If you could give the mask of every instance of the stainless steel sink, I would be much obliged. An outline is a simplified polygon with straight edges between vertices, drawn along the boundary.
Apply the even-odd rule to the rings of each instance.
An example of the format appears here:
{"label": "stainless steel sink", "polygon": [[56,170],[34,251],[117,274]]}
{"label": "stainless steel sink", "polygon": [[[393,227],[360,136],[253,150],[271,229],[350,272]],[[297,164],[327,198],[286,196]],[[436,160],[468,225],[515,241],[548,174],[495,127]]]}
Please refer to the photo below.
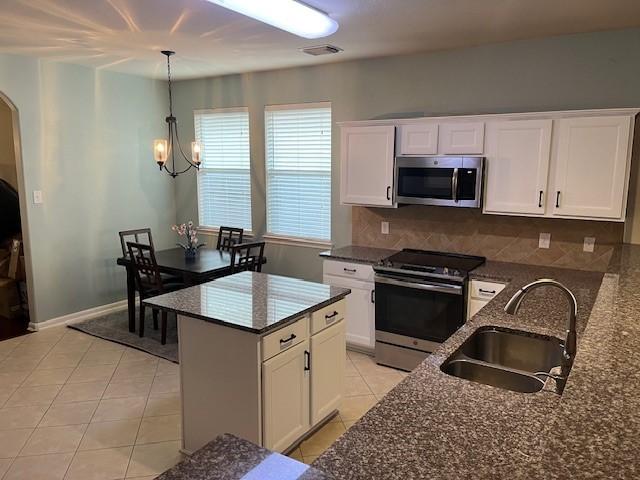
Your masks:
{"label": "stainless steel sink", "polygon": [[492,364],[533,373],[540,372],[548,372],[553,368],[561,364],[563,348],[561,340],[557,338],[533,334],[528,332],[511,330],[494,327],[482,327],[475,332],[462,346],[461,352],[469,358]]}
{"label": "stainless steel sink", "polygon": [[[559,338],[499,327],[487,326],[477,329],[443,364],[440,369],[447,374],[468,380],[509,390],[524,393],[534,393],[543,389],[548,374],[562,363],[562,357],[564,346]],[[559,394],[562,389],[556,389]]]}
{"label": "stainless steel sink", "polygon": [[509,390],[524,393],[534,393],[540,391],[545,386],[543,381],[534,376],[506,370],[489,365],[474,362],[464,359],[455,359],[445,363],[442,368],[445,373],[468,380]]}

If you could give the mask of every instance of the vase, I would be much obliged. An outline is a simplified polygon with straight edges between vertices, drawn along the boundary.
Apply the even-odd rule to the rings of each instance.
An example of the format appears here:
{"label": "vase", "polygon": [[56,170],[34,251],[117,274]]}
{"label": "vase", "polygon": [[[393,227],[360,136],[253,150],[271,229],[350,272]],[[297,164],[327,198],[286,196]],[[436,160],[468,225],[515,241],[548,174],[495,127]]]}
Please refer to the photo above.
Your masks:
{"label": "vase", "polygon": [[192,260],[196,258],[197,253],[197,249],[195,248],[186,248],[185,251],[185,259],[190,260]]}

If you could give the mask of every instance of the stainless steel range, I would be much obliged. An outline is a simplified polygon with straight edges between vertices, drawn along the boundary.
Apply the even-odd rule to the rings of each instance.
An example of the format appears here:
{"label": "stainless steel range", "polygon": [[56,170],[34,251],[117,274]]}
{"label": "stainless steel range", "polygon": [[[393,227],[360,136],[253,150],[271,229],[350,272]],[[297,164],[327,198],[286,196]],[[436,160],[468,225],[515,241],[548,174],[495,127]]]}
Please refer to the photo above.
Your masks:
{"label": "stainless steel range", "polygon": [[409,371],[414,368],[463,324],[466,317],[466,296],[469,272],[486,261],[483,257],[409,249],[405,249],[385,259],[375,266],[375,324],[376,328],[375,357],[377,363]]}

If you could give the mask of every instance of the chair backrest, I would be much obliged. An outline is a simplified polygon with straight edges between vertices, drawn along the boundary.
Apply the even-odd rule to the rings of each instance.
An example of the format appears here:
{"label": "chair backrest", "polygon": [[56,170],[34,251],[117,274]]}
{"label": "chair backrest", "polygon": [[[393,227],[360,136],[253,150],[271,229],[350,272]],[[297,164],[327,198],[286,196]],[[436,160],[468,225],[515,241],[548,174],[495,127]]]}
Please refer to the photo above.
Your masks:
{"label": "chair backrest", "polygon": [[151,290],[161,293],[163,292],[163,286],[161,277],[157,262],[155,257],[154,248],[149,245],[132,242],[127,242],[127,246],[129,257],[133,264],[139,291],[142,297],[146,297]]}
{"label": "chair backrest", "polygon": [[139,244],[144,244],[149,246],[153,249],[153,244],[151,230],[150,228],[144,228],[140,229],[136,229],[123,231],[119,232],[122,250],[123,257],[127,257],[129,253],[127,246],[127,242],[133,242]]}
{"label": "chair backrest", "polygon": [[244,232],[242,228],[228,227],[220,226],[219,229],[216,249],[224,251],[231,251],[231,247],[238,244],[242,244],[243,240],[243,232]]}
{"label": "chair backrest", "polygon": [[234,273],[242,271],[255,271],[260,272],[264,261],[264,254],[265,242],[257,242],[253,243],[249,243],[234,245],[231,248],[231,273]]}

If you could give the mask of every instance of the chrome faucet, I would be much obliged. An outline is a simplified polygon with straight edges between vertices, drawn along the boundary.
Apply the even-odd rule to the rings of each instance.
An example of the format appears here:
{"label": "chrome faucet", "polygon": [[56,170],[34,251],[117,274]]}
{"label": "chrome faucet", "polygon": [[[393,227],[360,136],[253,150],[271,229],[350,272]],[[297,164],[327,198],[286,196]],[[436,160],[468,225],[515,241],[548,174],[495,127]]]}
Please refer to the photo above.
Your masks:
{"label": "chrome faucet", "polygon": [[539,372],[539,374],[556,379],[561,390],[563,389],[577,351],[577,336],[576,332],[577,302],[573,293],[564,285],[552,279],[540,279],[526,285],[517,291],[504,307],[504,311],[509,314],[514,315],[517,313],[523,300],[528,293],[540,287],[547,286],[555,287],[561,290],[565,295],[569,303],[570,307],[568,329],[567,329],[560,375],[555,375],[545,372]]}

